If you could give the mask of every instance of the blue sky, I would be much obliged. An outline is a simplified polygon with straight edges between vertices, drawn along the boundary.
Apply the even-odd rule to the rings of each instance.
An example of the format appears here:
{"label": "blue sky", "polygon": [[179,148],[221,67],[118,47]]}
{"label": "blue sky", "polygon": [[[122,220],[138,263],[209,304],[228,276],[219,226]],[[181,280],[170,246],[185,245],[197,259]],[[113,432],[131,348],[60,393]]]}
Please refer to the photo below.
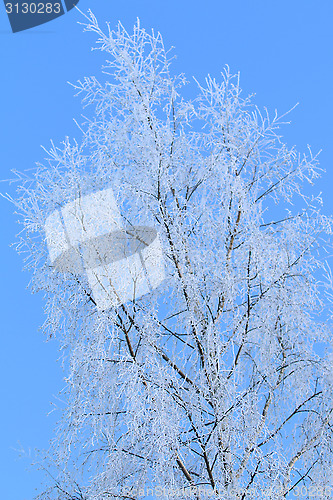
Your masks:
{"label": "blue sky", "polygon": [[[195,0],[148,0],[116,2],[109,0],[80,0],[78,7],[84,12],[91,8],[102,25],[108,20],[113,28],[119,19],[129,31],[139,16],[142,27],[162,32],[166,46],[175,46],[176,59],[173,70],[202,81],[208,72],[217,78],[226,63],[234,73],[240,71],[243,93],[256,93],[255,101],[262,109],[265,105],[272,113],[276,107],[281,115],[299,102],[299,106],[290,114],[291,125],[283,129],[284,140],[291,146],[295,145],[303,152],[310,143],[314,153],[321,149],[321,166],[327,171],[319,181],[314,192],[322,192],[325,213],[333,214],[333,120],[332,82],[333,78],[333,5],[331,1],[296,0],[275,2],[264,0],[207,0],[203,2]],[[24,449],[33,455],[34,448],[47,448],[58,415],[54,412],[48,416],[58,392],[63,386],[63,374],[59,361],[56,341],[46,342],[39,328],[44,321],[43,298],[28,291],[29,274],[22,272],[23,259],[10,246],[19,230],[12,207],[7,201],[0,199],[1,220],[0,253],[0,307],[1,311],[0,388],[0,427],[1,431],[0,464],[0,498],[4,500],[31,500],[40,482],[39,472],[26,470],[31,460],[20,458],[17,450]],[[0,179],[9,179],[11,169],[23,170],[31,168],[46,156],[40,145],[48,147],[51,139],[58,145],[66,136],[80,138],[80,134],[72,119],[80,121],[81,105],[67,81],[73,82],[85,76],[98,76],[103,56],[89,49],[95,40],[93,33],[84,33],[78,23],[83,17],[75,10],[49,23],[24,32],[12,34],[4,6],[0,4],[0,31],[1,87]],[[1,182],[0,191],[13,193],[13,187]]]}

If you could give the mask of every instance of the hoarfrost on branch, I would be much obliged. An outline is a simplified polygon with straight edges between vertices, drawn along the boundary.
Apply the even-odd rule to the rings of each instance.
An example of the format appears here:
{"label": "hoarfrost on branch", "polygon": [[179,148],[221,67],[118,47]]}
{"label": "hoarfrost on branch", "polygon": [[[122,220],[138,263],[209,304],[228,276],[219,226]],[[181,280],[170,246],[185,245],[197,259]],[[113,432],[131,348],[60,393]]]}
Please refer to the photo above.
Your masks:
{"label": "hoarfrost on branch", "polygon": [[[329,498],[332,485],[332,373],[330,293],[332,282],[322,249],[330,245],[331,219],[319,213],[320,198],[305,196],[306,182],[313,183],[320,173],[316,156],[302,156],[282,143],[278,131],[282,119],[261,113],[240,91],[239,78],[224,71],[219,82],[208,76],[205,82],[197,85],[197,95],[190,101],[182,97],[185,76],[173,76],[170,69],[171,59],[159,34],[148,33],[137,23],[131,36],[120,23],[117,30],[104,33],[91,13],[85,29],[98,35],[98,48],[108,56],[101,81],[89,76],[74,86],[88,108],[82,144],[66,140],[60,148],[52,146],[47,165],[39,165],[31,178],[23,178],[17,199],[13,200],[23,216],[24,229],[18,248],[28,252],[27,265],[32,271],[32,291],[43,290],[46,300],[46,330],[57,338],[67,355],[67,401],[52,451],[54,481],[41,499],[138,499],[152,491],[153,498],[275,499],[292,498],[301,486],[314,489],[318,498]],[[61,272],[50,263],[44,229],[47,217],[74,200],[112,187],[124,226],[150,226],[159,234],[166,274],[165,280],[150,293],[103,310],[97,308],[87,276],[69,271]]]}

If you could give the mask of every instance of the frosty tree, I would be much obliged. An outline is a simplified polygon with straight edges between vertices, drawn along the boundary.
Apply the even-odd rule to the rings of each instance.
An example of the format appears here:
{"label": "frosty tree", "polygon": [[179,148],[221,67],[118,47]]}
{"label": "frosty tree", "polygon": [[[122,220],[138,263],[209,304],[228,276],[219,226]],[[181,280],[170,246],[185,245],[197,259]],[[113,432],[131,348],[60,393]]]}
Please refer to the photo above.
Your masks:
{"label": "frosty tree", "polygon": [[[91,13],[86,29],[97,33],[99,49],[108,54],[102,82],[91,76],[75,86],[92,112],[84,125],[82,144],[64,142],[62,147],[52,147],[47,165],[38,165],[32,178],[24,178],[14,202],[23,216],[24,229],[18,247],[28,253],[27,266],[33,271],[31,290],[44,292],[46,300],[45,331],[56,336],[66,357],[66,404],[51,455],[55,468],[49,489],[40,498],[93,500],[155,498],[232,499],[332,498],[332,385],[330,292],[332,280],[321,249],[330,245],[331,220],[319,213],[320,198],[306,197],[303,184],[313,182],[320,173],[316,157],[302,156],[284,146],[276,132],[281,121],[261,114],[248,98],[242,98],[238,78],[224,71],[219,82],[208,76],[204,85],[197,83],[197,97],[189,102],[180,96],[185,79],[170,72],[170,59],[159,34],[148,33],[137,24],[131,36],[120,23],[116,31],[104,33]],[[129,256],[143,253],[155,241],[156,249],[135,265],[125,266]],[[143,284],[150,271],[159,268],[157,281],[146,289]],[[134,267],[137,271],[128,293],[123,290]],[[103,301],[96,291],[97,281],[103,289]],[[102,274],[91,276],[90,270],[97,267]]]}

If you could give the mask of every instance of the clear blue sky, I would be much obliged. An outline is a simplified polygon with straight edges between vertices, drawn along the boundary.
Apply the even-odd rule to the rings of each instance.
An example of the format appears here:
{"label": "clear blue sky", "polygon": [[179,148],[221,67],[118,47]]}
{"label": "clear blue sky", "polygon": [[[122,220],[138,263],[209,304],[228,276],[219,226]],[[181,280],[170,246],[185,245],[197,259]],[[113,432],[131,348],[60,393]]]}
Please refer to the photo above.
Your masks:
{"label": "clear blue sky", "polygon": [[[333,119],[332,81],[333,77],[333,4],[331,0],[281,0],[277,1],[257,0],[191,0],[130,0],[119,2],[108,0],[80,0],[78,7],[85,12],[91,7],[102,25],[108,20],[113,28],[119,19],[129,31],[138,16],[143,27],[162,32],[166,46],[175,45],[175,71],[184,72],[189,79],[194,75],[201,81],[207,73],[217,77],[226,63],[234,73],[240,71],[243,93],[256,93],[255,101],[259,107],[267,106],[272,112],[276,107],[281,115],[296,103],[301,103],[289,116],[293,124],[283,130],[286,142],[304,152],[308,143],[316,153],[321,148],[321,165],[327,172],[317,184],[317,191],[322,191],[326,213],[333,213]],[[0,254],[0,307],[1,311],[0,388],[0,499],[5,500],[31,500],[40,482],[39,472],[27,472],[29,460],[19,459],[18,449],[46,448],[52,435],[57,414],[46,415],[63,384],[63,375],[58,358],[56,341],[46,342],[38,328],[45,321],[42,296],[31,296],[27,288],[30,274],[21,272],[23,261],[9,246],[19,229],[10,204],[0,198],[1,221]],[[65,136],[81,138],[72,118],[80,119],[81,108],[80,99],[73,97],[73,90],[66,82],[93,75],[98,77],[102,56],[89,50],[95,39],[92,33],[83,33],[77,22],[82,18],[75,10],[45,25],[17,34],[12,33],[2,2],[0,6],[1,107],[0,160],[0,179],[10,178],[10,169],[24,170],[33,167],[35,162],[42,161],[45,155],[39,145],[49,146],[51,138],[57,145]],[[12,192],[12,188],[2,183],[0,190]]]}

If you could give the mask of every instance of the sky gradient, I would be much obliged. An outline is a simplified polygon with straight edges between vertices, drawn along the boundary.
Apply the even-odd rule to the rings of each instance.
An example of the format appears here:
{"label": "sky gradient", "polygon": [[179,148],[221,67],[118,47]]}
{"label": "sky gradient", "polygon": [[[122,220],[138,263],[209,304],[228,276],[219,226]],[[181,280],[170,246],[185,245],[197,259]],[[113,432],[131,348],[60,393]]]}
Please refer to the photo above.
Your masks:
{"label": "sky gradient", "polygon": [[[314,154],[321,150],[320,163],[325,172],[313,192],[322,192],[324,213],[333,214],[333,121],[332,81],[333,77],[333,5],[331,1],[300,0],[272,2],[261,0],[240,0],[232,2],[221,0],[191,1],[129,0],[120,3],[107,0],[80,0],[78,7],[85,13],[90,7],[103,27],[107,20],[114,29],[119,19],[129,32],[139,16],[142,27],[162,32],[166,47],[175,46],[174,72],[184,72],[189,81],[194,75],[201,83],[208,73],[217,78],[227,63],[232,73],[240,72],[240,80],[244,95],[255,93],[254,102],[262,109],[266,106],[273,115],[276,107],[280,115],[299,103],[287,119],[293,123],[281,131],[289,147],[295,145],[300,152],[305,152],[309,143]],[[23,260],[10,245],[19,231],[12,205],[0,198],[2,228],[0,240],[0,281],[1,334],[0,367],[1,374],[0,399],[1,403],[0,498],[4,500],[32,500],[40,481],[40,472],[26,470],[33,459],[35,448],[47,448],[58,414],[54,412],[47,416],[53,408],[64,382],[56,340],[47,342],[39,330],[45,319],[42,295],[31,295],[27,288],[30,273],[22,272]],[[84,33],[78,22],[84,22],[84,18],[76,9],[49,23],[24,32],[12,34],[4,6],[0,5],[1,110],[0,159],[0,180],[12,178],[11,169],[24,170],[33,168],[36,162],[42,162],[46,155],[41,146],[49,147],[51,138],[57,146],[67,136],[80,140],[81,135],[73,120],[81,121],[81,102],[68,82],[75,82],[85,76],[99,76],[104,57],[101,53],[89,50],[96,40],[92,33]],[[15,185],[1,182],[0,192],[14,194]],[[32,458],[19,458],[21,448]]]}

